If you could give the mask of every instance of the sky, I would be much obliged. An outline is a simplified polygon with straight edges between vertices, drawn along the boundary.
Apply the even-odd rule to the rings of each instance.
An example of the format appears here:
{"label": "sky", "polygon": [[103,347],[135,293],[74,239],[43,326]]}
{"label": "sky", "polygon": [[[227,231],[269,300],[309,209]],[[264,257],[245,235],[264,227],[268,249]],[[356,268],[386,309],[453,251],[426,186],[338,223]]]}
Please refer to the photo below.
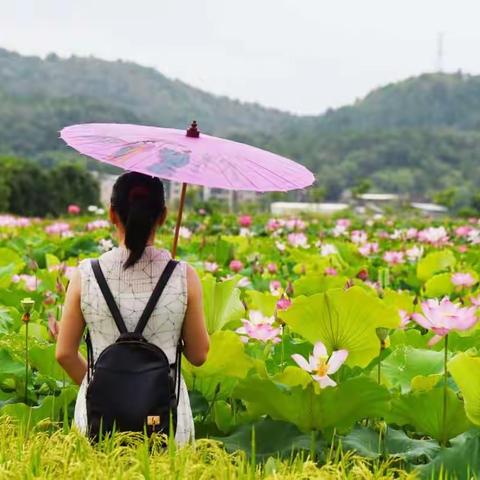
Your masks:
{"label": "sky", "polygon": [[155,68],[166,75],[213,93],[301,114],[319,114],[328,109],[350,104],[363,97],[374,88],[412,76],[439,70],[438,41],[440,33],[443,39],[442,71],[480,74],[480,27],[480,2],[476,0],[132,0],[0,0],[0,46],[23,54],[44,56],[52,51],[66,58],[71,55],[94,56],[108,60],[124,59]]}

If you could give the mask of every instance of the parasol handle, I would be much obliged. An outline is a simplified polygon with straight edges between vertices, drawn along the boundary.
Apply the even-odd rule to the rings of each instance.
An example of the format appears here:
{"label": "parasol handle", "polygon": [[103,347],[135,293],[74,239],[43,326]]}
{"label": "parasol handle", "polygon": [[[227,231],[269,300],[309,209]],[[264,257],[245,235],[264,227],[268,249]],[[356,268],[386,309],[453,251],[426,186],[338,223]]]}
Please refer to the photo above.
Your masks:
{"label": "parasol handle", "polygon": [[178,244],[179,231],[181,224],[182,220],[183,210],[185,200],[187,185],[187,183],[182,183],[182,186],[178,211],[173,242],[171,254],[172,258],[176,257],[177,246]]}

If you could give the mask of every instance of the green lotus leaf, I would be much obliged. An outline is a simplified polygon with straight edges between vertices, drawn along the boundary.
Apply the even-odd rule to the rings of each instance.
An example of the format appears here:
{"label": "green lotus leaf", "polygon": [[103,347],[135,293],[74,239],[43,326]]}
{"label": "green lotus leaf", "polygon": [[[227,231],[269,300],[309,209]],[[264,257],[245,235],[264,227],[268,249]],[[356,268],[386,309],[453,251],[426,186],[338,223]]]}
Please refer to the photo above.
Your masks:
{"label": "green lotus leaf", "polygon": [[385,304],[396,308],[400,310],[404,310],[411,313],[414,309],[413,300],[414,302],[414,295],[407,291],[398,291],[387,288],[388,289],[384,289],[383,295],[383,299]]}
{"label": "green lotus leaf", "polygon": [[13,264],[9,264],[0,267],[0,288],[4,289],[8,287],[9,287],[12,282],[12,278],[15,273],[15,267]]}
{"label": "green lotus leaf", "polygon": [[[255,430],[256,454],[257,460],[264,460],[270,457],[289,457],[295,452],[302,451],[311,452],[311,436],[301,432],[297,427],[289,423],[279,421],[275,421],[267,418],[259,421],[253,424],[243,425],[236,429],[231,435],[224,437],[212,437],[216,440],[221,441],[228,452],[237,452],[240,450],[247,452],[251,452],[252,446],[252,430]],[[321,440],[316,442],[315,450],[319,455],[325,447],[325,443]]]}
{"label": "green lotus leaf", "polygon": [[383,361],[381,366],[382,380],[390,387],[399,387],[404,394],[411,389],[411,383],[414,378],[418,376],[425,376],[443,373],[443,353],[425,349],[418,349],[407,346],[403,346],[396,349]]}
{"label": "green lotus leaf", "polygon": [[359,366],[364,367],[379,354],[379,340],[375,330],[380,327],[389,328],[397,327],[401,321],[397,310],[387,306],[379,299],[368,294],[359,287],[352,287],[346,290],[336,289],[307,297],[301,297],[295,298],[291,307],[285,311],[279,312],[279,317],[287,323],[291,330],[299,334],[313,344],[318,341],[322,341],[330,352],[341,349],[346,349],[349,353],[346,363],[351,366]]}
{"label": "green lotus leaf", "polygon": [[470,421],[476,425],[480,425],[480,357],[467,355],[469,353],[460,353],[448,362],[448,369],[460,389],[464,398],[465,408],[466,414]]}
{"label": "green lotus leaf", "polygon": [[[391,410],[387,417],[387,421],[400,425],[408,425],[413,426],[418,433],[428,435],[438,441],[444,439],[443,416],[443,409],[444,393],[443,388],[437,387],[425,392],[423,391],[415,391],[392,399],[391,406]],[[457,436],[471,428],[471,424],[465,414],[463,402],[459,400],[454,391],[449,388],[447,390],[447,411],[445,435],[448,440]]]}
{"label": "green lotus leaf", "polygon": [[422,440],[409,438],[403,431],[391,428],[387,428],[380,441],[379,432],[365,427],[356,427],[352,432],[341,438],[341,442],[343,450],[353,450],[363,456],[370,458],[377,458],[388,455],[411,462],[427,459],[432,459],[441,448],[435,441],[423,439]]}
{"label": "green lotus leaf", "polygon": [[236,276],[223,282],[217,282],[213,276],[208,274],[202,278],[205,317],[208,331],[211,334],[221,329],[228,323],[239,320],[244,315],[245,311],[244,307],[240,299],[240,291],[236,286],[240,277]]}
{"label": "green lotus leaf", "polygon": [[390,336],[391,347],[395,348],[399,346],[409,346],[415,348],[424,349],[428,348],[427,344],[432,335],[425,335],[421,333],[418,329],[414,328],[409,328],[405,330],[399,329],[392,333]]}
{"label": "green lotus leaf", "polygon": [[429,375],[419,375],[412,378],[411,385],[411,391],[426,391],[430,390],[436,386],[442,378],[444,376],[441,374],[433,374]]}
{"label": "green lotus leaf", "polygon": [[214,398],[227,398],[235,386],[238,380],[246,377],[249,370],[254,366],[254,361],[244,352],[244,345],[236,333],[229,331],[218,331],[213,334],[210,339],[210,349],[207,360],[202,366],[198,367],[193,366],[186,359],[182,365],[182,370],[187,386],[191,389],[195,389],[202,393],[204,397],[210,400]]}
{"label": "green lotus leaf", "polygon": [[451,440],[451,446],[440,450],[430,463],[417,467],[414,473],[419,474],[421,479],[443,479],[470,480],[475,479],[480,471],[480,434],[478,429],[473,429]]}
{"label": "green lotus leaf", "polygon": [[28,429],[32,428],[41,421],[47,419],[54,421],[58,421],[60,416],[61,411],[67,408],[76,397],[78,389],[71,386],[66,388],[57,396],[48,396],[43,399],[40,405],[32,407],[28,406],[23,403],[8,404],[3,406],[0,410],[0,416],[5,415],[13,418],[19,421],[23,428]]}
{"label": "green lotus leaf", "polygon": [[20,362],[14,358],[8,350],[2,348],[0,351],[0,382],[8,378],[20,379],[24,379],[25,375],[25,362]]}
{"label": "green lotus leaf", "polygon": [[456,264],[456,259],[453,252],[447,249],[448,250],[435,251],[428,254],[417,263],[417,275],[418,279],[425,281],[432,277],[434,274],[453,269]]}
{"label": "green lotus leaf", "polygon": [[322,390],[317,394],[311,382],[305,389],[301,386],[290,387],[277,383],[272,379],[261,378],[255,375],[240,382],[235,389],[234,396],[243,400],[257,413],[267,414],[275,420],[291,422],[304,432],[314,430],[330,430],[335,428],[341,431],[347,430],[357,421],[364,418],[383,416],[389,408],[389,400],[390,396],[386,388],[379,385],[374,381],[366,377],[357,377],[349,379],[335,387],[328,387]]}
{"label": "green lotus leaf", "polygon": [[342,276],[330,276],[322,273],[320,274],[308,274],[299,278],[299,279],[293,282],[293,289],[295,296],[306,295],[311,295],[329,290],[333,288],[342,288],[347,282],[349,278]]}
{"label": "green lotus leaf", "polygon": [[433,276],[425,282],[425,296],[430,297],[442,297],[446,295],[450,295],[454,290],[454,286],[451,281],[451,273],[441,273]]}
{"label": "green lotus leaf", "polygon": [[6,247],[2,247],[0,250],[0,267],[4,267],[9,265],[13,265],[13,273],[20,273],[23,269],[25,267],[25,263],[21,256],[15,251]]}
{"label": "green lotus leaf", "polygon": [[274,312],[278,298],[274,296],[269,293],[261,292],[254,290],[249,290],[245,293],[246,297],[246,300],[249,310],[256,310],[260,311],[264,315],[269,317],[274,315]]}
{"label": "green lotus leaf", "polygon": [[53,378],[57,380],[68,380],[65,371],[60,366],[55,357],[55,344],[49,344],[44,346],[37,345],[30,348],[29,355],[30,364],[42,374]]}

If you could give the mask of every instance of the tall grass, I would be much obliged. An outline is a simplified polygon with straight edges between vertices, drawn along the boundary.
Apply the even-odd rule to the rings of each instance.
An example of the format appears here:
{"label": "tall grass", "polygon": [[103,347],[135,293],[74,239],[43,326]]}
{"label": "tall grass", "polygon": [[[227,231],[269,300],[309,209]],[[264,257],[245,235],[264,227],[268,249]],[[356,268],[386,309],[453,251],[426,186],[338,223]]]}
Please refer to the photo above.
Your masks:
{"label": "tall grass", "polygon": [[325,479],[329,480],[358,479],[415,479],[415,475],[393,469],[388,463],[372,463],[351,454],[342,454],[338,451],[328,456],[326,464],[320,466],[300,455],[286,460],[270,458],[262,464],[257,464],[247,457],[246,452],[227,453],[219,443],[204,439],[185,447],[175,449],[171,442],[163,449],[160,439],[149,441],[131,434],[118,434],[93,447],[83,435],[74,430],[66,432],[47,424],[39,425],[34,432],[22,432],[11,420],[4,418],[0,420],[0,476],[2,480],[20,479],[24,480],[37,479],[109,479],[173,479],[177,480],[232,479],[287,479],[296,480]]}

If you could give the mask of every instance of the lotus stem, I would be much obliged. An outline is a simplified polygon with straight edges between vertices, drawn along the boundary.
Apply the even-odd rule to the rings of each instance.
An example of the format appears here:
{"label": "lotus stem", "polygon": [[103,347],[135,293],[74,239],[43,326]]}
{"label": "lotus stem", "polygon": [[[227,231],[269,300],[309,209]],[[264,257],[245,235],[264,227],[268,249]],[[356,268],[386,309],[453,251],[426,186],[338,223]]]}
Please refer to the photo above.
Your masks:
{"label": "lotus stem", "polygon": [[448,354],[448,335],[449,334],[445,335],[444,350],[444,382],[443,409],[443,432],[441,445],[445,447],[447,444],[448,439],[447,436],[447,399],[448,399],[447,395],[448,391],[447,392],[448,374],[447,366]]}
{"label": "lotus stem", "polygon": [[35,303],[31,298],[24,298],[21,302],[21,306],[23,310],[22,320],[25,325],[25,381],[24,398],[25,404],[28,404],[28,377],[29,351],[29,347],[28,328],[30,319],[30,315]]}

